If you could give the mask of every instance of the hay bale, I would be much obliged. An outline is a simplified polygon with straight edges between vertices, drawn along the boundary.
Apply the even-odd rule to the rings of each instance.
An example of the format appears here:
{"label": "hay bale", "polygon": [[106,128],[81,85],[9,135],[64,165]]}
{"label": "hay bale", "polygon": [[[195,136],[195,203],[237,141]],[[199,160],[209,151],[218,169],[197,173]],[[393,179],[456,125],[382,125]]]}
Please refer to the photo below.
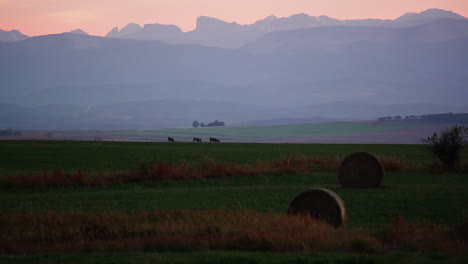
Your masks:
{"label": "hay bale", "polygon": [[313,188],[306,190],[294,198],[289,207],[288,214],[309,214],[313,218],[325,221],[336,228],[344,225],[346,220],[346,211],[344,203],[338,195],[329,189],[321,188]]}
{"label": "hay bale", "polygon": [[374,155],[364,152],[357,152],[350,155],[343,160],[339,168],[338,173],[339,182],[343,188],[377,188],[381,186],[383,181],[384,173],[384,169],[380,162]]}

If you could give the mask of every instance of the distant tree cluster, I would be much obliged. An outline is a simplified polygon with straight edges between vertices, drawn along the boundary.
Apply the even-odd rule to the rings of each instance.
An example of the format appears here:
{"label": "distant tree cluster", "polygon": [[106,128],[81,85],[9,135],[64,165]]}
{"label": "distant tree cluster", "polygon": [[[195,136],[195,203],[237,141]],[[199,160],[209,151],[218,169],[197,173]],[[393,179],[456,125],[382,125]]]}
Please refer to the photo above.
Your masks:
{"label": "distant tree cluster", "polygon": [[221,121],[217,120],[216,120],[212,122],[207,124],[201,123],[197,122],[199,121],[195,121],[192,123],[192,127],[196,128],[197,127],[212,127],[225,126],[225,123]]}
{"label": "distant tree cluster", "polygon": [[378,121],[386,121],[397,120],[401,120],[402,118],[402,117],[398,115],[396,116],[390,116],[380,117],[379,116]]}
{"label": "distant tree cluster", "polygon": [[415,115],[407,115],[406,117],[405,115],[405,120],[416,120],[421,119],[421,116]]}
{"label": "distant tree cluster", "polygon": [[217,120],[216,120],[212,122],[207,124],[201,123],[201,127],[210,127],[225,126],[225,123],[221,121]]}
{"label": "distant tree cluster", "polygon": [[434,122],[445,122],[464,123],[468,123],[468,113],[459,113],[455,114],[451,113],[444,113],[442,114],[435,114],[423,115],[422,114],[421,119]]}
{"label": "distant tree cluster", "polygon": [[0,136],[20,136],[22,135],[21,131],[16,130],[12,129],[8,129],[2,130],[0,128]]}
{"label": "distant tree cluster", "polygon": [[[455,114],[451,113],[444,113],[443,114],[439,114],[417,115],[409,115],[405,116],[404,120],[422,120],[434,122],[442,122],[463,123],[468,123],[468,113],[459,113]],[[399,114],[395,116],[390,116],[380,117],[379,116],[378,121],[383,121],[402,120],[402,118]]]}

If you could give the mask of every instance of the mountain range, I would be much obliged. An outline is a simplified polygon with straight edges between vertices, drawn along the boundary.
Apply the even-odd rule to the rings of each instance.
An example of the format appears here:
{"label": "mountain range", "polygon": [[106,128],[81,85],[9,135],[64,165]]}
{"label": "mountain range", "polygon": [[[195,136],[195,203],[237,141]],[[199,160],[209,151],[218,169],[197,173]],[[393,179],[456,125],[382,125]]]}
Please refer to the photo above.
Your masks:
{"label": "mountain range", "polygon": [[[451,12],[440,10],[430,10],[417,14],[407,14],[395,20],[337,20],[326,17],[315,17],[300,15],[284,18],[269,17],[254,24],[245,26],[201,17],[195,31],[185,33],[172,26],[153,26],[166,33],[158,35],[160,39],[140,39],[152,26],[142,28],[135,24],[120,30],[113,30],[108,37],[91,36],[79,30],[68,33],[40,36],[17,41],[0,43],[0,128],[55,129],[127,129],[177,127],[191,126],[191,121],[210,122],[216,119],[231,123],[283,119],[315,120],[319,117],[331,120],[374,118],[385,115],[405,115],[441,112],[467,112],[468,91],[468,19]],[[192,35],[202,42],[172,43],[165,38],[178,31],[184,36]],[[231,43],[229,37],[243,39],[236,44],[242,47],[212,47],[211,41]],[[237,32],[254,32],[251,39],[238,37]]]}
{"label": "mountain range", "polygon": [[246,44],[259,39],[270,32],[291,30],[329,26],[355,26],[378,27],[405,27],[421,25],[433,20],[445,18],[452,19],[466,19],[466,18],[453,12],[437,9],[430,9],[420,13],[408,13],[394,20],[367,19],[359,20],[342,20],[331,18],[327,16],[312,16],[305,14],[297,14],[289,17],[279,18],[275,16],[270,16],[264,19],[249,25],[241,25],[234,22],[230,23],[214,18],[203,16],[199,17],[196,22],[196,28],[192,31],[188,32],[184,32],[178,27],[174,25],[146,24],[142,27],[132,22],[120,30],[115,26],[105,37],[145,40],[156,40],[171,44],[193,44],[213,47],[230,48],[239,48]]}
{"label": "mountain range", "polygon": [[[311,16],[303,13],[281,18],[272,15],[267,17],[252,24],[242,25],[235,22],[226,22],[216,18],[201,16],[197,18],[195,30],[184,32],[176,25],[148,24],[141,26],[135,23],[130,23],[121,29],[114,27],[105,37],[116,38],[159,41],[170,44],[190,44],[226,48],[239,48],[244,45],[259,39],[268,33],[278,31],[283,31],[328,26],[339,26],[394,27],[405,27],[421,25],[436,19],[448,18],[449,19],[468,19],[454,12],[438,9],[429,9],[420,13],[407,13],[394,20],[368,19],[343,20],[322,16]],[[0,42],[6,42],[21,41],[29,37],[16,30],[10,31],[4,31],[0,30]],[[76,29],[69,32],[76,34],[89,34],[80,29]]]}

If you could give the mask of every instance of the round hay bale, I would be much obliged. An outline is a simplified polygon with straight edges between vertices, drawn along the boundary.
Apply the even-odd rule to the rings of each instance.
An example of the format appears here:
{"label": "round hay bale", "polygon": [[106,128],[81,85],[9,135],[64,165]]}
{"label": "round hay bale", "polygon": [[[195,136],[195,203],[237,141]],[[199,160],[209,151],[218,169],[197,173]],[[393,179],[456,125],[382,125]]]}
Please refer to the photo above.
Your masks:
{"label": "round hay bale", "polygon": [[377,188],[381,186],[383,181],[384,173],[384,169],[379,160],[373,155],[369,153],[363,152],[357,152],[350,155],[343,160],[339,168],[338,173],[339,182],[343,188]]}
{"label": "round hay bale", "polygon": [[310,215],[313,218],[325,221],[336,228],[344,225],[346,221],[346,211],[344,203],[338,195],[329,189],[321,188],[313,188],[306,190],[294,198],[289,207],[288,214]]}

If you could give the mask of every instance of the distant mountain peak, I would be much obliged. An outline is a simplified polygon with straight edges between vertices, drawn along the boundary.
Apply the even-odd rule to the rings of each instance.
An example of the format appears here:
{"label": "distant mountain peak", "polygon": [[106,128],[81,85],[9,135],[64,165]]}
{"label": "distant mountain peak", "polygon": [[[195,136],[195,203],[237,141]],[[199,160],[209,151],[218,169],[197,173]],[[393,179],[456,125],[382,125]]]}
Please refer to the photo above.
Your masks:
{"label": "distant mountain peak", "polygon": [[231,22],[231,23],[215,18],[205,16],[201,16],[197,18],[196,26],[196,30],[201,31],[225,30],[231,30],[236,29],[241,27],[241,25],[235,22]]}
{"label": "distant mountain peak", "polygon": [[432,9],[428,9],[420,13],[421,14],[431,15],[436,16],[440,15],[441,16],[445,15],[450,16],[464,18],[464,17],[449,10],[446,10],[434,8]]}
{"label": "distant mountain peak", "polygon": [[142,27],[139,25],[135,23],[129,23],[123,28],[119,31],[120,34],[125,35],[137,33],[138,31],[142,30]]}
{"label": "distant mountain peak", "polygon": [[143,30],[151,30],[167,32],[181,32],[181,30],[178,26],[174,25],[166,25],[155,23],[157,24],[145,24]]}
{"label": "distant mountain peak", "polygon": [[30,37],[23,34],[18,30],[14,30],[6,31],[0,29],[0,42],[12,42],[21,41],[29,38]]}
{"label": "distant mountain peak", "polygon": [[278,19],[279,18],[274,15],[271,15],[262,20],[267,21],[273,21]]}
{"label": "distant mountain peak", "polygon": [[311,17],[307,14],[303,13],[297,13],[299,14],[295,14],[291,16],[289,17],[291,18],[307,18]]}
{"label": "distant mountain peak", "polygon": [[419,20],[428,19],[441,18],[462,19],[467,19],[467,18],[455,13],[454,12],[440,9],[432,8],[434,9],[429,9],[419,13],[407,13],[403,15],[396,19],[396,21],[408,21]]}
{"label": "distant mountain peak", "polygon": [[115,27],[110,31],[109,32],[106,36],[107,37],[118,37],[119,30],[118,27]]}
{"label": "distant mountain peak", "polygon": [[226,22],[220,19],[212,17],[204,16],[199,16],[197,19],[197,23],[202,22],[214,22],[225,23],[229,23],[227,22]]}
{"label": "distant mountain peak", "polygon": [[118,27],[114,27],[106,36],[106,37],[117,38],[124,37],[127,35],[131,35],[139,32],[144,28],[139,25],[135,23],[129,23],[119,31],[119,29]]}
{"label": "distant mountain peak", "polygon": [[74,34],[89,35],[88,33],[80,29],[76,29],[69,32],[70,33]]}

